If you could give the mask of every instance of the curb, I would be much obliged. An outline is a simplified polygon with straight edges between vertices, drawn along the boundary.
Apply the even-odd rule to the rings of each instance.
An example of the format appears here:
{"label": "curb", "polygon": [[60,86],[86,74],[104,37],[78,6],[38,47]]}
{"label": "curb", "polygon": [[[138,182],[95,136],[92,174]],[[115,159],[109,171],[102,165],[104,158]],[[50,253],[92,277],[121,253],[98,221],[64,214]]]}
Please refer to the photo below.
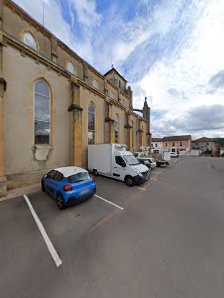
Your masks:
{"label": "curb", "polygon": [[30,186],[25,186],[23,187],[10,190],[8,192],[7,196],[3,197],[0,198],[0,202],[1,202],[15,198],[22,196],[25,194],[29,194],[41,191],[41,186],[39,182],[38,184],[28,185]]}

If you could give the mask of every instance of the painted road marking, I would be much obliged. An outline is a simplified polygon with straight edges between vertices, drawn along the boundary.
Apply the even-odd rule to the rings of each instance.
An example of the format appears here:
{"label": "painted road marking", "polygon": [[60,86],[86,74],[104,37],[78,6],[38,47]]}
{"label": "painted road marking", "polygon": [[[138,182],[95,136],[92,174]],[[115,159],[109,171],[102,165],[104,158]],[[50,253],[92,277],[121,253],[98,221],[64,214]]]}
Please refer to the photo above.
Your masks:
{"label": "painted road marking", "polygon": [[139,188],[137,189],[144,190],[145,192],[146,189],[141,187],[135,186],[133,187],[135,188]]}
{"label": "painted road marking", "polygon": [[157,178],[150,178],[151,181],[157,181]]}
{"label": "painted road marking", "polygon": [[124,208],[116,204],[101,197],[97,195],[93,195],[96,197],[114,206],[120,209],[120,210],[124,210]]}
{"label": "painted road marking", "polygon": [[41,234],[53,259],[57,268],[62,264],[62,262],[52,243],[47,234],[41,222],[32,205],[27,195],[24,195],[24,198],[31,212]]}
{"label": "painted road marking", "polygon": [[[115,183],[119,183],[117,184],[124,185],[126,188],[127,186],[123,181],[115,180],[112,179],[110,180],[109,179],[104,177],[99,177],[103,179],[103,180],[111,181]],[[133,186],[133,188],[137,188],[142,190],[146,190],[147,189],[136,186]]]}

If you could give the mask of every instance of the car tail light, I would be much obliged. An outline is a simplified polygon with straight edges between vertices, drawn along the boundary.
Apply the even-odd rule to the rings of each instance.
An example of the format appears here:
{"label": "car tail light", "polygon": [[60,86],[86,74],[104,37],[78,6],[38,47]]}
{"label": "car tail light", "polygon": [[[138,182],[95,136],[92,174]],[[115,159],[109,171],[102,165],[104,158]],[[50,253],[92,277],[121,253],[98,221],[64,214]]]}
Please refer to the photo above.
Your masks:
{"label": "car tail light", "polygon": [[92,182],[95,183],[96,181],[96,179],[94,178],[92,178]]}
{"label": "car tail light", "polygon": [[71,191],[72,189],[72,185],[64,185],[63,189],[65,190],[63,191]]}

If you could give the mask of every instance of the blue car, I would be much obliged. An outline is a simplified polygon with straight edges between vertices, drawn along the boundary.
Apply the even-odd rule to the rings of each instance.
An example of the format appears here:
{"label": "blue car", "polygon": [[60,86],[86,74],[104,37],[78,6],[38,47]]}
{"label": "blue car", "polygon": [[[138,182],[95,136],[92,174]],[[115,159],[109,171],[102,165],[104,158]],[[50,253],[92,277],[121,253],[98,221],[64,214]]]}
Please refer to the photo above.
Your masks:
{"label": "blue car", "polygon": [[84,169],[75,166],[66,167],[58,168],[52,170],[42,177],[41,183],[42,187],[42,191],[47,192],[55,199],[59,209],[64,209],[67,205],[71,205],[82,201],[87,199],[91,197],[95,194],[96,190],[96,184],[94,178],[90,178],[89,172]]}

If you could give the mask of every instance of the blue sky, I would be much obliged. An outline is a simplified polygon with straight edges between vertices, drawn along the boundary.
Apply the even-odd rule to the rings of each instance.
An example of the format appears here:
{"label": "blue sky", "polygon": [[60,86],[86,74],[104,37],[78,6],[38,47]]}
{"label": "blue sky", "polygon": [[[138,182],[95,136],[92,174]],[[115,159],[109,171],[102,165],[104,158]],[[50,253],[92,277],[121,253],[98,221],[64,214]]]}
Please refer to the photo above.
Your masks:
{"label": "blue sky", "polygon": [[[138,108],[142,107],[146,95],[148,98],[148,102],[151,107],[151,124],[153,136],[172,135],[190,133],[193,137],[208,136],[215,137],[224,136],[224,42],[223,38],[224,26],[224,3],[220,0],[129,0],[122,1],[115,0],[45,0],[45,26],[101,72],[105,73],[112,64],[125,76],[134,91],[134,106]],[[42,22],[42,6],[43,0],[14,0],[40,22]]]}

